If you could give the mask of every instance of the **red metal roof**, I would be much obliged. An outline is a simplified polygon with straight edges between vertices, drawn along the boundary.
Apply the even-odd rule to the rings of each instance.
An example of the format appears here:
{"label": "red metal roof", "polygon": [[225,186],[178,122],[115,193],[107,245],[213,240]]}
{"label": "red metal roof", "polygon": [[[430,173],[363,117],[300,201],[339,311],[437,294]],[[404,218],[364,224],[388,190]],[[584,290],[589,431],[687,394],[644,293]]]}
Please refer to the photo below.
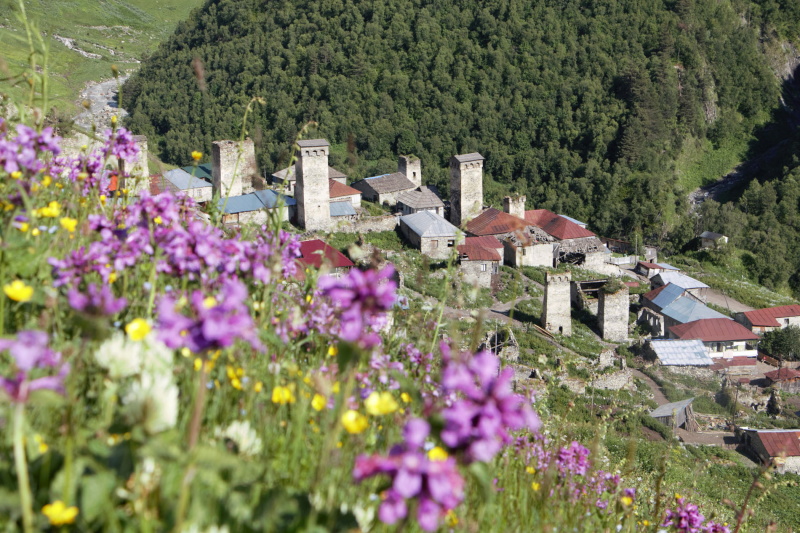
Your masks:
{"label": "red metal roof", "polygon": [[347,196],[357,195],[361,195],[361,191],[358,190],[332,179],[329,179],[329,188],[330,198],[337,198]]}
{"label": "red metal roof", "polygon": [[654,298],[670,284],[668,283],[646,293],[642,295],[642,298],[652,301]]}
{"label": "red metal roof", "polygon": [[756,431],[756,432],[768,454],[772,457],[776,457],[781,455],[790,456],[800,456],[800,431],[788,430],[781,431]]}
{"label": "red metal roof", "polygon": [[648,269],[651,269],[664,270],[664,268],[657,264],[644,261],[640,261],[636,264],[643,266]]}
{"label": "red metal roof", "polygon": [[459,254],[465,256],[467,260],[474,261],[500,261],[501,257],[495,249],[487,248],[480,246],[465,244],[467,245],[459,245],[457,248]]}
{"label": "red metal roof", "polygon": [[315,240],[303,241],[300,244],[301,257],[299,261],[308,266],[319,268],[323,265],[323,258],[329,262],[333,268],[352,267],[353,262],[336,249],[320,240],[316,239]]}
{"label": "red metal roof", "polygon": [[779,327],[780,323],[776,320],[780,318],[800,316],[800,305],[787,305],[750,311],[743,313],[754,326]]}
{"label": "red metal roof", "polygon": [[764,374],[766,378],[767,378],[774,382],[794,380],[800,378],[800,372],[794,369],[788,368],[781,368]]}
{"label": "red metal roof", "polygon": [[470,234],[478,236],[496,235],[508,233],[524,228],[528,225],[525,221],[512,215],[498,210],[494,208],[489,208],[466,224],[466,229]]}
{"label": "red metal roof", "polygon": [[465,237],[465,244],[473,246],[480,246],[485,248],[496,249],[503,248],[503,245],[496,237],[489,235],[485,236],[471,237]]}
{"label": "red metal roof", "polygon": [[714,358],[711,360],[715,363],[709,368],[714,371],[723,370],[732,367],[753,366],[757,366],[757,359],[754,357],[748,357],[736,356],[730,359],[722,358]]}
{"label": "red metal roof", "polygon": [[595,237],[594,233],[557,214],[545,209],[539,209],[537,210],[530,210],[525,212],[525,220],[530,224],[538,227],[559,240],[564,240],[591,237]]}
{"label": "red metal roof", "polygon": [[727,318],[714,318],[712,319],[702,319],[691,322],[670,327],[669,331],[673,333],[678,339],[688,340],[689,339],[699,339],[705,342],[740,341],[753,340],[759,340],[758,336],[743,326]]}

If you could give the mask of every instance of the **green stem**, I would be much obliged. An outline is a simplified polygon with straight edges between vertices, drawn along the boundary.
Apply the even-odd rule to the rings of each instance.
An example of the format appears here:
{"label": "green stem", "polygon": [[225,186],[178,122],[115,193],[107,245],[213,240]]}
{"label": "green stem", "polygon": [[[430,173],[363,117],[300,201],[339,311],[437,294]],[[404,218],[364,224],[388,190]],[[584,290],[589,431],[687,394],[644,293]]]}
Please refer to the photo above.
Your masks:
{"label": "green stem", "polygon": [[23,521],[23,531],[26,533],[33,533],[33,527],[32,497],[24,446],[24,403],[17,403],[15,408],[14,419],[14,428],[13,443],[15,462]]}

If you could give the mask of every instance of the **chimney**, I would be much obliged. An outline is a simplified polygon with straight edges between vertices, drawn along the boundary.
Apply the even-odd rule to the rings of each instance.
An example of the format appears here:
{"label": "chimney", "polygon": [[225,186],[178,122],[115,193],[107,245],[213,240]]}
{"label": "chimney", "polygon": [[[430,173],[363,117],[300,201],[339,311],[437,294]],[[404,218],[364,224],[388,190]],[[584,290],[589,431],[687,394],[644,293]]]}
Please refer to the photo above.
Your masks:
{"label": "chimney", "polygon": [[212,145],[212,180],[213,194],[222,197],[233,197],[253,192],[252,177],[258,175],[253,142],[250,138],[243,141],[233,141],[229,140],[215,141]]}
{"label": "chimney", "polygon": [[523,219],[525,218],[525,208],[526,196],[522,195],[517,197],[507,196],[503,198],[503,211],[518,218]]}
{"label": "chimney", "polygon": [[421,161],[414,156],[406,155],[400,155],[398,162],[398,172],[403,173],[409,181],[413,183],[416,188],[421,187]]}

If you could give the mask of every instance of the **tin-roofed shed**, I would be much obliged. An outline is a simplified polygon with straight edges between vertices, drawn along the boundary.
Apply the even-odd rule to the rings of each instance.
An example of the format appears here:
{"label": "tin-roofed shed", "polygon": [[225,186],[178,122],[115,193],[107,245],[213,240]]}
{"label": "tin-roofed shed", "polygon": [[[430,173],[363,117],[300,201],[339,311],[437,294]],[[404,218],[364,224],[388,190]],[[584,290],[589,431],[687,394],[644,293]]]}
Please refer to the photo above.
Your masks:
{"label": "tin-roofed shed", "polygon": [[654,410],[650,414],[651,417],[671,428],[682,428],[692,432],[698,431],[699,427],[695,419],[691,404],[695,398],[690,398],[683,400],[663,405]]}
{"label": "tin-roofed shed", "polygon": [[441,216],[429,211],[420,211],[414,214],[400,217],[400,230],[404,237],[414,246],[420,249],[422,253],[436,259],[447,259],[455,247],[463,241],[463,234],[453,225]]}

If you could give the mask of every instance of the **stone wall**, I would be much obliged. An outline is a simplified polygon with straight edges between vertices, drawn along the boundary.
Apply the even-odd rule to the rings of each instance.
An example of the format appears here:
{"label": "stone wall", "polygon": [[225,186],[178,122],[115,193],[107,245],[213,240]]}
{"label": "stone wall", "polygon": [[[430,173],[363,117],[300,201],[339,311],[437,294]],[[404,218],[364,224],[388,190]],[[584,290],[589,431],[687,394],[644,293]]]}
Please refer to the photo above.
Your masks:
{"label": "stone wall", "polygon": [[525,211],[526,195],[515,197],[507,196],[503,198],[503,210],[504,212],[521,219],[525,219]]}
{"label": "stone wall", "polygon": [[631,369],[628,368],[612,373],[598,375],[593,381],[587,384],[597,389],[618,390],[625,389],[631,390],[633,387],[633,377]]}
{"label": "stone wall", "polygon": [[541,323],[548,331],[561,334],[567,336],[571,335],[571,320],[570,287],[571,273],[553,273],[547,272],[546,277]]}
{"label": "stone wall", "polygon": [[604,339],[615,342],[624,342],[628,337],[629,303],[629,291],[627,287],[623,285],[622,289],[612,294],[608,294],[601,288],[599,292],[599,303],[597,315],[599,325]]}
{"label": "stone wall", "polygon": [[670,365],[668,366],[658,365],[672,373],[696,378],[704,380],[708,380],[713,379],[717,376],[715,371],[711,370],[710,366],[685,366]]}
{"label": "stone wall", "polygon": [[394,231],[398,228],[399,222],[399,217],[394,215],[385,215],[383,216],[363,216],[355,220],[335,221],[336,224],[333,230],[338,232],[351,233],[364,233],[388,231]]}
{"label": "stone wall", "polygon": [[554,258],[553,243],[534,244],[524,247],[518,247],[508,241],[503,241],[504,248],[503,255],[505,264],[516,267],[528,266],[539,267],[553,267]]}
{"label": "stone wall", "polygon": [[498,263],[491,261],[474,261],[462,260],[460,263],[460,270],[463,284],[471,285],[483,288],[491,288],[492,277],[496,272],[498,268]]}

